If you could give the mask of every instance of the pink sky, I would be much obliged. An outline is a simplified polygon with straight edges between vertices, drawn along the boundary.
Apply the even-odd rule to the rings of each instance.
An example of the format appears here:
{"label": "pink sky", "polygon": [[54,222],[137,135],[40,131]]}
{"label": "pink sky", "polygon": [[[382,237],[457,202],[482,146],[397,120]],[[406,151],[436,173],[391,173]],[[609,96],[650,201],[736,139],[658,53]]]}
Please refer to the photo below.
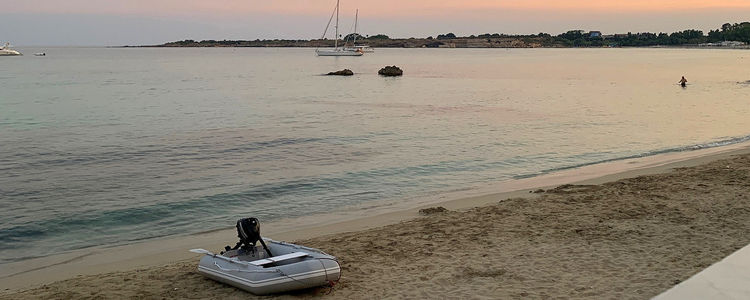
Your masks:
{"label": "pink sky", "polygon": [[[0,37],[18,44],[41,45],[107,45],[159,43],[183,39],[255,39],[278,38],[301,39],[319,38],[336,0],[47,0],[0,0],[0,21],[5,23],[0,28]],[[554,34],[576,29],[599,30],[606,33],[635,32],[670,32],[687,29],[709,30],[718,28],[724,23],[750,21],[750,0],[489,0],[341,0],[341,27],[348,31],[352,24],[355,8],[360,10],[360,33],[367,35],[383,33],[393,37],[425,37],[450,32],[460,35],[488,33],[528,34],[543,32]]]}
{"label": "pink sky", "polygon": [[[491,13],[506,10],[523,11],[572,12],[613,12],[646,13],[664,11],[710,9],[750,9],[750,0],[588,0],[484,0],[454,1],[420,0],[343,0],[342,5],[342,12],[358,8],[369,17],[448,16],[455,13],[468,12],[476,13],[484,17],[490,17]],[[277,15],[318,15],[328,13],[336,2],[331,0],[195,0],[67,0],[63,2],[44,0],[22,0],[3,3],[5,13],[95,14],[167,16],[174,15],[193,15],[216,16],[246,14],[269,13]]]}

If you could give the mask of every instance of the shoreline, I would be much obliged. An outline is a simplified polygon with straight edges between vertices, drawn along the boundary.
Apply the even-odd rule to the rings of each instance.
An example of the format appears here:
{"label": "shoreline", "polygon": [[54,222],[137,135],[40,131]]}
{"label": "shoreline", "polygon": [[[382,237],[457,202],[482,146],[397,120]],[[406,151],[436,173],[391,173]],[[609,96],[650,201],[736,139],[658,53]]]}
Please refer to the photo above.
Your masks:
{"label": "shoreline", "polygon": [[[676,168],[696,166],[735,155],[750,153],[750,141],[731,145],[683,152],[668,153],[604,163],[551,173],[535,177],[500,182],[487,187],[436,195],[402,203],[394,203],[375,209],[359,206],[351,207],[345,211],[271,222],[263,224],[263,235],[271,239],[291,241],[315,238],[348,232],[357,232],[380,227],[418,218],[420,208],[442,206],[452,211],[459,211],[489,205],[508,198],[538,196],[528,192],[538,189],[546,189],[564,184],[599,184],[637,176],[663,173]],[[234,243],[236,232],[231,228],[183,236],[163,238],[115,247],[99,247],[76,250],[67,253],[5,264],[0,272],[0,294],[28,289],[81,275],[89,275],[156,267],[192,259],[197,256],[186,250],[194,248],[220,249],[225,245]]]}
{"label": "shoreline", "polygon": [[[510,46],[500,47],[463,46],[457,47],[420,47],[398,46],[385,46],[371,47],[374,49],[687,49],[710,50],[750,50],[750,45],[740,46],[710,46],[688,45],[657,45],[653,46],[602,46],[598,47],[590,46],[586,47],[564,46],[547,46],[529,47],[531,46],[517,47]],[[81,48],[93,47],[98,48],[138,49],[142,48],[149,49],[172,49],[185,48],[189,49],[210,48],[236,48],[240,49],[247,48],[267,48],[290,49],[305,49],[332,48],[332,46],[305,46],[283,45],[279,46],[271,45],[245,46],[176,46],[154,45],[139,45],[135,46],[127,45],[121,46],[80,46]],[[26,48],[42,48],[35,46],[26,46]],[[75,48],[79,46],[68,46],[71,48]],[[54,45],[52,48],[59,47]]]}

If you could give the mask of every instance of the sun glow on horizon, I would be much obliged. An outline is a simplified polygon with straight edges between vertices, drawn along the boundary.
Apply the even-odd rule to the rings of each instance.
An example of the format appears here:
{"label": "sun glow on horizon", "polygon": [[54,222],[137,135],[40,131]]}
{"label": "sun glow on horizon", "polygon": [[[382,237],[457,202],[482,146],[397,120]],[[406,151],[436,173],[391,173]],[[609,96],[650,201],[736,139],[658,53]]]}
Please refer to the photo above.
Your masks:
{"label": "sun glow on horizon", "polygon": [[[20,44],[39,45],[92,45],[153,44],[185,39],[308,39],[320,37],[323,28],[336,4],[336,0],[212,0],[66,0],[64,4],[50,0],[25,0],[21,1],[6,1],[0,9],[0,18],[9,26],[0,26],[0,37]],[[554,34],[577,29],[597,30],[608,33],[637,32],[670,32],[688,29],[713,30],[724,24],[750,20],[750,0],[600,0],[461,0],[446,1],[424,0],[341,0],[341,17],[343,26],[353,26],[355,9],[359,9],[359,32],[368,35],[384,33],[391,37],[425,37],[450,32],[460,35],[487,33],[528,34],[543,32]]]}
{"label": "sun glow on horizon", "polygon": [[[627,12],[631,13],[685,10],[716,9],[750,9],[750,0],[727,0],[715,1],[693,0],[639,0],[617,1],[563,0],[486,0],[450,1],[414,0],[410,1],[396,0],[365,1],[361,0],[344,0],[342,4],[342,12],[357,9],[372,17],[412,16],[417,17],[442,15],[447,16],[457,13],[469,12],[479,14],[497,12],[507,10],[555,12]],[[280,15],[319,15],[328,13],[336,2],[332,0],[318,1],[298,0],[252,1],[228,0],[201,1],[193,0],[131,0],[127,1],[111,0],[67,0],[65,5],[48,5],[49,0],[25,0],[5,4],[4,13],[88,14],[115,14],[130,15],[134,14],[155,16],[164,15],[195,15],[216,16],[266,13]]]}

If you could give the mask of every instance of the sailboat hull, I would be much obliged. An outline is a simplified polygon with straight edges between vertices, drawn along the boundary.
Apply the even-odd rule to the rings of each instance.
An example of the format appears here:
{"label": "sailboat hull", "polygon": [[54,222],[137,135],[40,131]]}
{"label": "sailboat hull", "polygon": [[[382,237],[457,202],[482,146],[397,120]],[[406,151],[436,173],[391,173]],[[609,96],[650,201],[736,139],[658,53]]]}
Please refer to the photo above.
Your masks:
{"label": "sailboat hull", "polygon": [[368,46],[355,46],[353,47],[344,47],[344,50],[349,51],[358,51],[364,53],[374,53],[374,49]]}
{"label": "sailboat hull", "polygon": [[338,50],[316,50],[316,54],[319,56],[361,56],[364,54],[361,52],[352,51]]}

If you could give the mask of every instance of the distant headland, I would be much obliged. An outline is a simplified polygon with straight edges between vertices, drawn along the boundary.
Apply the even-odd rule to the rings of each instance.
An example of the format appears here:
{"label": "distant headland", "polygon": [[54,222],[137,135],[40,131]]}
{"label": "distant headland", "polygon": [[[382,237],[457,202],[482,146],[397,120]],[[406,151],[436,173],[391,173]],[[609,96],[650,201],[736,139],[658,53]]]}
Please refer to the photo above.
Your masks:
{"label": "distant headland", "polygon": [[[732,48],[750,48],[750,22],[732,23],[723,24],[719,29],[710,30],[707,34],[700,30],[687,30],[670,33],[654,33],[646,32],[634,33],[604,34],[599,31],[572,30],[556,35],[545,33],[526,35],[491,34],[489,33],[459,37],[452,33],[440,34],[435,37],[417,38],[391,38],[384,34],[365,36],[353,33],[344,37],[344,41],[356,41],[377,48],[558,48],[581,47],[723,47]],[[302,40],[289,40],[283,39],[263,40],[185,40],[156,45],[139,46],[142,47],[333,47],[334,40],[324,39]]]}

